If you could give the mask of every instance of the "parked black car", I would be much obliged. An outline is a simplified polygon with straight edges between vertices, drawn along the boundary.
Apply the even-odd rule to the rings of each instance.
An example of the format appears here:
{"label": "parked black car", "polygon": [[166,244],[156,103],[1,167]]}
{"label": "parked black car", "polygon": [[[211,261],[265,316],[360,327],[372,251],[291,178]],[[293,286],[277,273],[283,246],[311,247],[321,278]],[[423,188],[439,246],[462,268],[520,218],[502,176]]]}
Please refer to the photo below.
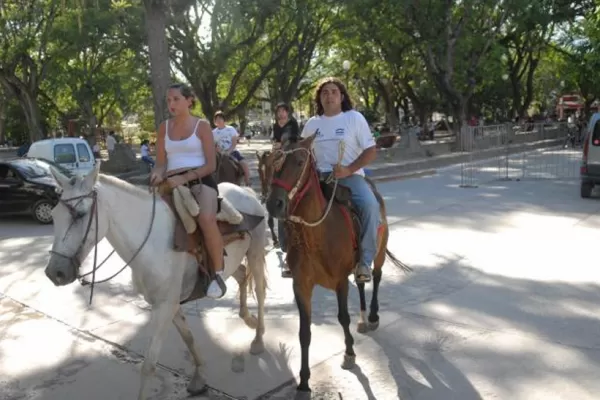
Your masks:
{"label": "parked black car", "polygon": [[0,161],[0,215],[31,214],[39,223],[48,224],[52,222],[51,211],[58,201],[60,194],[59,186],[51,174],[50,169],[51,164],[67,176],[73,176],[70,172],[62,167],[42,159],[28,158],[17,159]]}

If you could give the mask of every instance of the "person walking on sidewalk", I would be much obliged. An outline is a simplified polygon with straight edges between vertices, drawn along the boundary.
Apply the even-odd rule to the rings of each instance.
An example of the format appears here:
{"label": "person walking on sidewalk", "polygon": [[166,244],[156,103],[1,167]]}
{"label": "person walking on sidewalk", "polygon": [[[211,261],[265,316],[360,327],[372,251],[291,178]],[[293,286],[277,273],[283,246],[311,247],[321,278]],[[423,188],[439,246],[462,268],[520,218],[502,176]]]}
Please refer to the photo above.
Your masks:
{"label": "person walking on sidewalk", "polygon": [[[273,146],[272,150],[276,150],[282,147],[288,142],[295,142],[299,139],[300,133],[298,123],[294,117],[290,115],[291,113],[290,107],[285,103],[278,103],[275,109],[276,117],[276,121],[273,127],[273,136],[272,138]],[[281,250],[283,253],[287,253],[287,247],[285,231],[285,225],[283,220],[279,219],[277,221],[277,231]],[[292,277],[291,272],[286,262],[283,262],[281,275],[284,277]]]}

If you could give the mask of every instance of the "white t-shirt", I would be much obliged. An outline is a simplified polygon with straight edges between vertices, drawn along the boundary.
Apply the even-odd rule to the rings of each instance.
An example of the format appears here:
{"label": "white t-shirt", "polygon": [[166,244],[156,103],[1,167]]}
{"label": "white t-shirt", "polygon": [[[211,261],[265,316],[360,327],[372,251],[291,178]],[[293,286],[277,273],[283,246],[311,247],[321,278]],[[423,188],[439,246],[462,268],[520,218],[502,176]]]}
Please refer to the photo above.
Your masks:
{"label": "white t-shirt", "polygon": [[221,129],[216,127],[213,131],[214,140],[216,144],[221,152],[227,151],[232,145],[234,137],[238,136],[236,129],[229,125],[227,125]]}
{"label": "white t-shirt", "polygon": [[115,147],[116,141],[116,140],[113,136],[109,135],[106,138],[106,146],[108,151],[113,151]]}
{"label": "white t-shirt", "polygon": [[[339,144],[342,139],[345,143],[345,147],[341,165],[347,166],[354,162],[362,153],[365,150],[376,145],[367,122],[362,114],[354,110],[351,110],[332,117],[322,116],[315,116],[309,119],[303,129],[301,136],[304,138],[316,134],[314,142],[314,151],[317,163],[317,168],[322,172],[331,172],[338,161]],[[364,172],[362,168],[354,173],[364,176]]]}
{"label": "white t-shirt", "polygon": [[149,146],[145,144],[143,145],[142,145],[140,149],[140,153],[142,157],[149,157]]}

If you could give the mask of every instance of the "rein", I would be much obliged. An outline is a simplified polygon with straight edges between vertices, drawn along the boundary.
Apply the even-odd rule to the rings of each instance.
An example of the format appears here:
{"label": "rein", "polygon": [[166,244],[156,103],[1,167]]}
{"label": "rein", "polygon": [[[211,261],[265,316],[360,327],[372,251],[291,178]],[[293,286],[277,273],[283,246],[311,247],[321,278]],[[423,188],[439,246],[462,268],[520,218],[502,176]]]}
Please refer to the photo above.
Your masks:
{"label": "rein", "polygon": [[[73,197],[68,199],[61,199],[60,203],[64,205],[70,213],[73,220],[71,226],[82,216],[78,214],[75,208],[81,201],[87,198],[92,198],[92,203],[91,212],[82,241],[73,256],[68,256],[50,249],[50,253],[67,259],[75,269],[77,274],[81,266],[80,253],[88,237],[93,221],[95,221],[95,234],[94,257],[93,267],[91,271],[77,276],[82,286],[90,285],[90,297],[89,304],[92,304],[95,285],[107,282],[114,278],[124,271],[137,256],[145,245],[152,231],[156,210],[156,188],[152,188],[152,192],[153,196],[151,218],[149,227],[145,237],[142,243],[129,260],[121,269],[111,276],[100,281],[96,281],[96,271],[105,264],[111,256],[116,252],[114,248],[109,254],[99,265],[97,264],[98,242],[98,224],[99,220],[98,215],[97,190],[93,189],[90,193],[80,196]],[[91,282],[83,279],[90,274],[92,275]],[[77,204],[73,205],[69,203],[77,200]]]}
{"label": "rein", "polygon": [[[277,150],[274,152],[281,154],[281,159],[274,162],[274,168],[277,172],[281,170],[287,156],[297,151],[303,151],[307,152],[308,156],[305,162],[300,176],[293,187],[283,180],[276,178],[272,178],[272,184],[280,187],[288,192],[288,200],[294,204],[289,213],[286,219],[292,222],[301,224],[310,227],[315,227],[321,224],[327,217],[332,207],[339,180],[331,174],[326,183],[330,183],[333,178],[334,182],[333,193],[320,219],[310,223],[300,216],[292,215],[293,213],[312,185],[315,185],[315,190],[323,197],[319,187],[319,180],[316,169],[314,165],[314,156],[311,150],[301,147],[285,151],[281,150]],[[345,143],[340,141],[338,153],[338,166],[342,159],[345,148]],[[310,174],[302,186],[300,185],[306,173]]]}

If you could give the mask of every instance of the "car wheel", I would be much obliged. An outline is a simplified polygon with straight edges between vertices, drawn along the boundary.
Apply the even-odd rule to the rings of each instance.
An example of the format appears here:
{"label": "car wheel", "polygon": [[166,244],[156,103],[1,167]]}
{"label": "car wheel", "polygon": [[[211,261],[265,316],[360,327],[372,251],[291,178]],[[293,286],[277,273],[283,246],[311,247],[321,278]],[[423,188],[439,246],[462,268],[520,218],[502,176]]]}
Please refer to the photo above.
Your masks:
{"label": "car wheel", "polygon": [[32,211],[34,219],[42,224],[48,224],[52,223],[52,215],[51,213],[54,207],[52,203],[46,200],[41,200],[34,204]]}
{"label": "car wheel", "polygon": [[588,182],[582,182],[581,185],[580,190],[580,194],[582,198],[590,198],[591,196],[594,185],[592,183]]}

